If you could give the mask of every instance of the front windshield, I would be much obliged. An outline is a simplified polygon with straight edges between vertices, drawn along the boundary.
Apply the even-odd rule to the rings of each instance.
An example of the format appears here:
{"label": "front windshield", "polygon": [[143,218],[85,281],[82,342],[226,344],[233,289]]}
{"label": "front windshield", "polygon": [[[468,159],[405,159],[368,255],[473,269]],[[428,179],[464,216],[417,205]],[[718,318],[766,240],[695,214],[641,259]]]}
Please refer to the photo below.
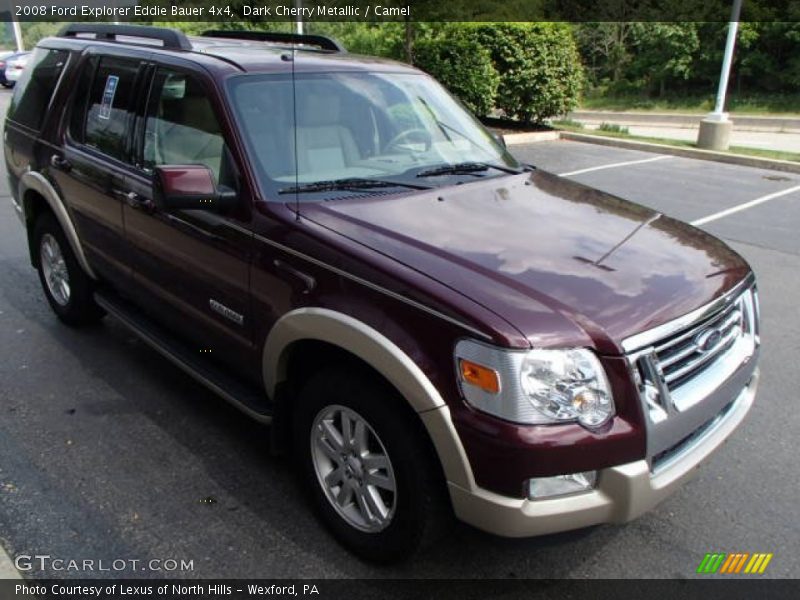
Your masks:
{"label": "front windshield", "polygon": [[[299,194],[301,202],[352,195],[354,186],[366,191],[372,183],[382,186],[385,193],[416,187],[420,189],[483,177],[500,176],[519,168],[518,164],[481,124],[431,78],[422,74],[335,72],[320,74],[297,74],[293,91],[291,74],[234,77],[230,81],[230,91],[240,124],[263,185],[271,200],[288,201],[286,194]],[[344,182],[351,182],[348,189],[337,189]]]}

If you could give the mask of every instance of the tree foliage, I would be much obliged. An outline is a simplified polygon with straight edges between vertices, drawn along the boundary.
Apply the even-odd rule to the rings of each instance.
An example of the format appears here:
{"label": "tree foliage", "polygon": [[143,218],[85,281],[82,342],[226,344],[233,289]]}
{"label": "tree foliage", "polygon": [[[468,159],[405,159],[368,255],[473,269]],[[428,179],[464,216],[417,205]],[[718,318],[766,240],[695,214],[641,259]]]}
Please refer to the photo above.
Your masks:
{"label": "tree foliage", "polygon": [[493,110],[500,78],[492,63],[491,55],[487,49],[464,33],[464,28],[451,26],[445,35],[418,41],[414,48],[414,64],[429,73],[446,87],[455,95],[476,115],[486,116]]}
{"label": "tree foliage", "polygon": [[500,78],[495,106],[508,117],[528,123],[539,123],[550,117],[564,114],[576,107],[583,82],[583,69],[569,25],[561,23],[502,23],[480,24],[472,27],[477,40],[488,49]]}

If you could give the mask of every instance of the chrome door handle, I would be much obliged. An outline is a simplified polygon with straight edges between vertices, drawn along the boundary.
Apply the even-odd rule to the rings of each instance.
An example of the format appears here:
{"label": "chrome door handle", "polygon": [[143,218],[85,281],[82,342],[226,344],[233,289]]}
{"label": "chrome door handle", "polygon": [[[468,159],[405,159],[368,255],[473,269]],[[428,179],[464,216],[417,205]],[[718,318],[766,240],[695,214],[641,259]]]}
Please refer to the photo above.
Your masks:
{"label": "chrome door handle", "polygon": [[114,190],[114,194],[123,200],[129,207],[137,209],[150,209],[152,206],[152,202],[146,198],[133,191],[127,192],[120,190]]}
{"label": "chrome door handle", "polygon": [[51,155],[50,163],[52,167],[64,171],[69,171],[72,167],[70,161],[62,157],[57,154]]}

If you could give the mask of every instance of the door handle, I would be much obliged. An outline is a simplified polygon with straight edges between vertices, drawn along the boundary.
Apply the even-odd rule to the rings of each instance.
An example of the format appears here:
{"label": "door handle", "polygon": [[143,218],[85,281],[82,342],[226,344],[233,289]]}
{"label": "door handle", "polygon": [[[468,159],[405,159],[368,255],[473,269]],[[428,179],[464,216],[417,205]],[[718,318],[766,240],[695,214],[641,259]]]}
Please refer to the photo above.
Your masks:
{"label": "door handle", "polygon": [[137,209],[149,209],[153,206],[150,200],[133,191],[127,192],[120,190],[113,190],[114,194],[123,200],[129,207]]}
{"label": "door handle", "polygon": [[72,167],[70,161],[62,157],[57,154],[51,156],[50,162],[51,166],[57,169],[64,171],[69,171]]}

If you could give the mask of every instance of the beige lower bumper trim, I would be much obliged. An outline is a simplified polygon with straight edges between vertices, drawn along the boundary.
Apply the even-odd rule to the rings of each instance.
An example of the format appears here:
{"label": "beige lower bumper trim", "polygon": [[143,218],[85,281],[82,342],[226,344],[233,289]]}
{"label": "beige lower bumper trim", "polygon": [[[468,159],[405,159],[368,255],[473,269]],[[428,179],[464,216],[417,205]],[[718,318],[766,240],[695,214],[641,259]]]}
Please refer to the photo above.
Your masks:
{"label": "beige lower bumper trim", "polygon": [[683,451],[679,459],[672,461],[668,467],[653,475],[646,459],[602,470],[599,474],[597,488],[591,492],[544,500],[531,500],[506,497],[480,488],[469,490],[453,483],[448,484],[455,512],[460,519],[484,531],[507,537],[527,537],[577,529],[601,523],[619,523],[629,521],[653,508],[689,480],[700,466],[720,447],[740,424],[752,406],[757,388],[759,375],[757,371],[748,385],[736,399],[727,414]]}

